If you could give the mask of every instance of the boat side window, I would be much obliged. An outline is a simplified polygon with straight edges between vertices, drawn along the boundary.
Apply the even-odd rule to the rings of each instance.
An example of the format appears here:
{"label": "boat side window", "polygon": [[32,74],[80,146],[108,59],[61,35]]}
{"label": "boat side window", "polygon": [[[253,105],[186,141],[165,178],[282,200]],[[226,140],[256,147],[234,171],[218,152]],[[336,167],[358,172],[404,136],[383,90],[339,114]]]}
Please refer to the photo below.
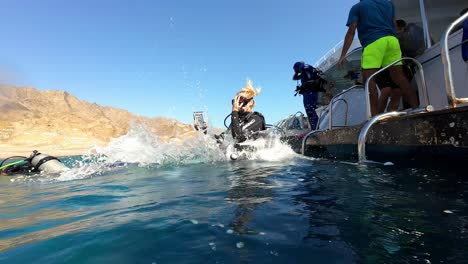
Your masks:
{"label": "boat side window", "polygon": [[[421,14],[421,7],[418,1],[397,0],[393,0],[396,9],[395,14],[397,18],[406,21],[407,25],[414,25],[411,31],[411,35],[415,38],[406,43],[411,47],[411,43],[420,42],[420,38],[424,38],[424,49],[426,49],[426,43],[424,27],[425,22],[427,22],[431,45],[439,42],[444,32],[452,22],[460,16],[461,11],[468,7],[466,1],[455,0],[433,1],[424,1],[424,9],[422,13],[425,14],[426,21]],[[421,28],[423,33],[421,36]],[[454,30],[453,33],[458,32]]]}
{"label": "boat side window", "polygon": [[[450,0],[446,1],[429,1],[426,5],[426,10],[428,21],[429,28],[433,37],[438,42],[441,38],[443,34],[450,24],[457,19],[468,6],[465,1]],[[462,27],[458,27],[452,31],[452,35],[462,29]]]}

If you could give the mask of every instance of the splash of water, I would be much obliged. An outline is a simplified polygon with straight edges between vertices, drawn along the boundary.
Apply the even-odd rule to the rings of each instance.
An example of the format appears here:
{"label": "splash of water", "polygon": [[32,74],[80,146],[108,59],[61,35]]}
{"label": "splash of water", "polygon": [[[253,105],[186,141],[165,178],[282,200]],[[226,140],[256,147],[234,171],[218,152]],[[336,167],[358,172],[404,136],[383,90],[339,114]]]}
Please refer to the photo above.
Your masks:
{"label": "splash of water", "polygon": [[[127,134],[114,140],[108,145],[104,147],[95,147],[89,151],[91,158],[100,157],[104,164],[115,164],[120,162],[129,163],[134,163],[140,166],[159,165],[180,165],[198,163],[212,163],[228,160],[226,153],[219,147],[215,139],[212,135],[206,135],[200,133],[193,137],[182,140],[184,141],[164,143],[155,135],[142,125],[138,124],[133,124]],[[246,141],[245,143],[255,147],[256,151],[250,152],[247,159],[254,160],[279,161],[295,157],[296,153],[292,150],[290,146],[282,142],[279,137],[273,135],[266,138]]]}
{"label": "splash of water", "polygon": [[[36,175],[29,177],[25,177],[29,180],[50,181],[67,181],[87,178],[103,174],[109,171],[128,167],[129,166],[151,167],[166,166],[178,166],[188,164],[201,163],[212,164],[216,162],[223,162],[230,161],[230,154],[233,148],[231,143],[230,148],[224,149],[220,147],[213,136],[200,133],[193,137],[185,139],[181,141],[175,141],[164,143],[155,135],[144,126],[140,124],[132,124],[130,129],[127,134],[115,139],[106,146],[96,146],[90,149],[86,154],[72,164],[72,168],[63,172],[58,175]],[[255,147],[255,151],[248,152],[244,157],[249,160],[279,161],[292,158],[298,155],[287,145],[277,137],[272,136],[264,139],[258,139],[254,141],[247,141],[244,143]],[[232,143],[232,139],[227,141]]]}
{"label": "splash of water", "polygon": [[156,135],[155,135],[142,125],[133,125],[127,134],[114,140],[108,145],[104,147],[96,147],[90,151],[98,156],[105,157],[107,163],[125,162],[126,163],[136,163],[141,166],[154,165],[175,165],[195,163],[210,163],[224,160],[224,155],[217,146],[214,138],[209,138],[200,133],[194,137],[185,139],[181,141],[174,141],[166,143],[161,142]]}
{"label": "splash of water", "polygon": [[296,157],[297,155],[291,148],[290,146],[281,141],[279,137],[271,137],[267,138],[262,138],[254,140],[249,140],[240,144],[248,147],[249,150],[238,151],[232,146],[234,145],[229,145],[226,151],[226,157],[230,157],[234,153],[242,159],[250,160],[271,161],[281,161],[290,159]]}

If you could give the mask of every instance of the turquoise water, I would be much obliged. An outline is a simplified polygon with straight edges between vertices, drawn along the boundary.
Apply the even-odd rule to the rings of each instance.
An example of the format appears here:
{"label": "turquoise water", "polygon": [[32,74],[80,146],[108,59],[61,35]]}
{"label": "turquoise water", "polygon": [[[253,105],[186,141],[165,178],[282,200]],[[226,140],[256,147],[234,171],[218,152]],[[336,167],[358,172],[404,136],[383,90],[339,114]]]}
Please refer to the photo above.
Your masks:
{"label": "turquoise water", "polygon": [[70,157],[64,159],[71,170],[60,175],[46,175],[8,178],[0,177],[0,263],[315,263],[468,263],[468,181],[460,173],[425,169],[401,168],[394,166],[362,166],[338,161],[306,159],[290,153],[283,144],[271,150],[277,154],[270,156],[264,153],[249,160],[230,162],[202,137],[183,147],[176,144],[160,144],[143,131],[135,131],[104,148],[96,148],[92,152],[100,154],[83,157]]}

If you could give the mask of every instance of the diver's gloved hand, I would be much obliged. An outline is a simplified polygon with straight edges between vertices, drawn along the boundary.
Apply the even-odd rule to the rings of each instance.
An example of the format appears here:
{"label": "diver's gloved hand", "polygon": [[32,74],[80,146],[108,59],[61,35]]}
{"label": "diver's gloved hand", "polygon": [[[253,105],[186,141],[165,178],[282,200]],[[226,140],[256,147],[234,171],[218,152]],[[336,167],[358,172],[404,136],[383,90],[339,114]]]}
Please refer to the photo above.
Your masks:
{"label": "diver's gloved hand", "polygon": [[297,92],[293,95],[296,96],[298,95],[296,94],[302,94],[302,87],[300,86],[296,86],[295,92]]}

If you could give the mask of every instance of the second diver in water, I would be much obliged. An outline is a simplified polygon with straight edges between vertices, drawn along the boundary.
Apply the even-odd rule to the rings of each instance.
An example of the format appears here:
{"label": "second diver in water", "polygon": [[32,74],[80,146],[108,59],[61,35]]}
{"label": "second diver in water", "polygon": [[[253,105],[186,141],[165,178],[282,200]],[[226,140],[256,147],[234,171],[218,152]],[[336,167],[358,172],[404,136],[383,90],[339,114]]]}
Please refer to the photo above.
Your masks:
{"label": "second diver in water", "polygon": [[43,172],[48,173],[59,173],[68,169],[58,158],[45,154],[40,153],[35,149],[29,157],[19,156],[14,156],[7,158],[0,162],[0,176],[11,176],[20,175]]}

